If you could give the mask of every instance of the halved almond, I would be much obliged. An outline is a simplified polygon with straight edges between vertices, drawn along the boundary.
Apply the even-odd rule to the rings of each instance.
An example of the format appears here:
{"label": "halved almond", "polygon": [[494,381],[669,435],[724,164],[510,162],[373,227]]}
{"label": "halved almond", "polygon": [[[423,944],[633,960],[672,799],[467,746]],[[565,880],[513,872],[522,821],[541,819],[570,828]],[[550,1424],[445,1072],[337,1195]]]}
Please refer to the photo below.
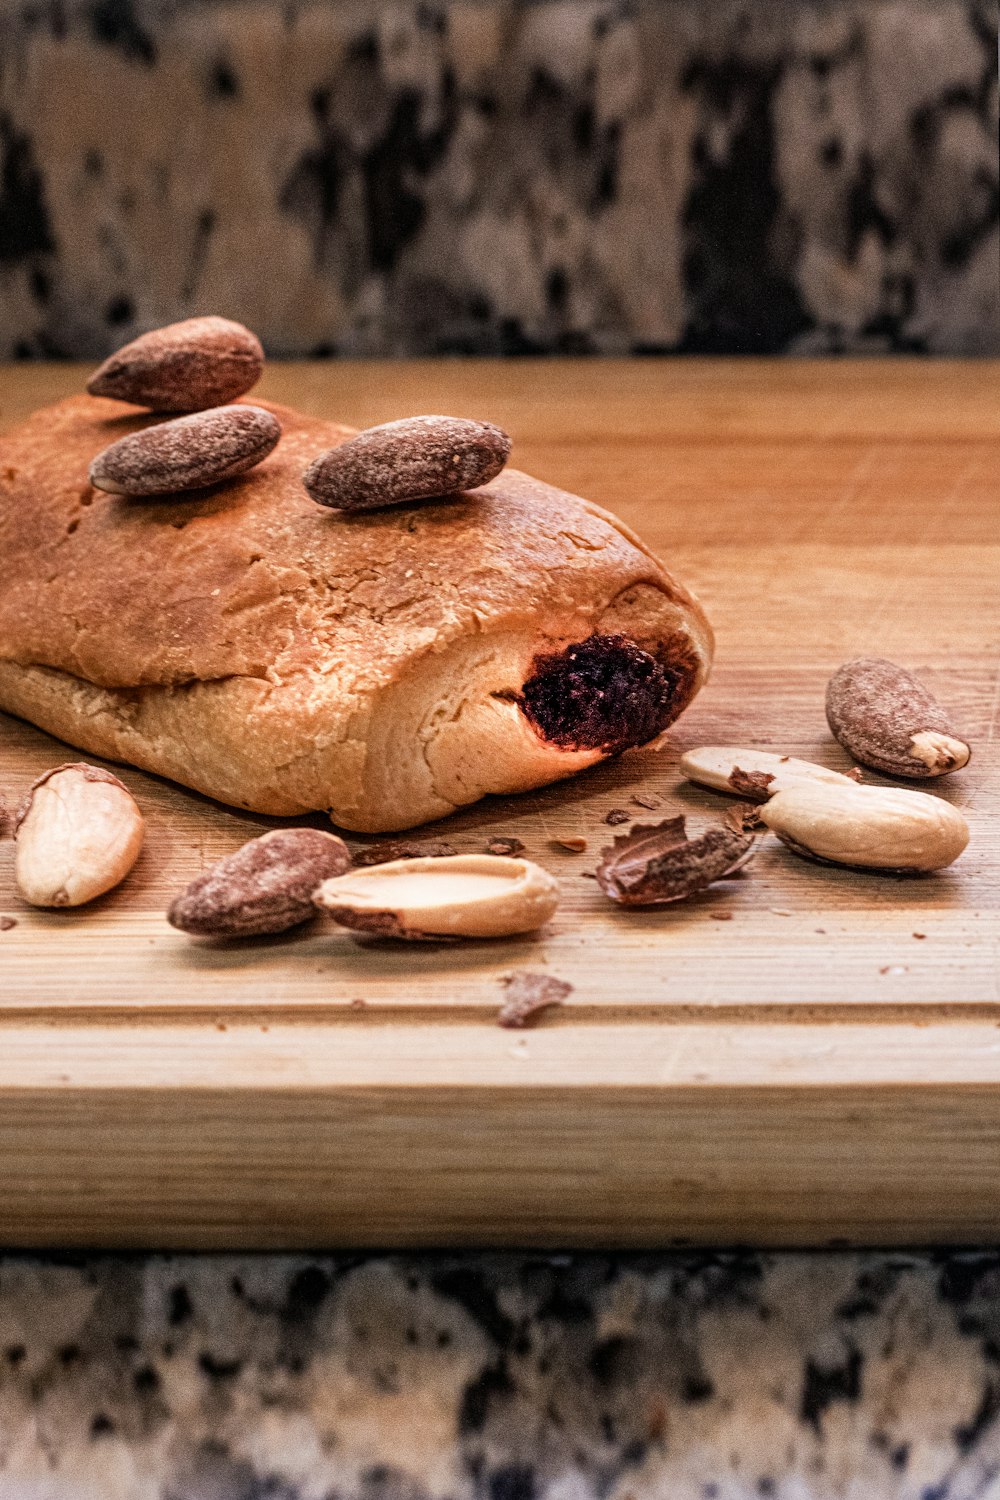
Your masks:
{"label": "halved almond", "polygon": [[763,801],[779,792],[804,783],[838,785],[855,784],[856,778],[815,763],[772,752],[729,746],[703,746],[687,751],[682,755],[679,766],[681,773],[690,780],[713,789]]}
{"label": "halved almond", "polygon": [[312,898],[340,924],[362,932],[407,939],[450,938],[492,938],[534,931],[553,915],[559,900],[559,887],[551,875],[529,860],[474,854],[390,862],[325,880]]}

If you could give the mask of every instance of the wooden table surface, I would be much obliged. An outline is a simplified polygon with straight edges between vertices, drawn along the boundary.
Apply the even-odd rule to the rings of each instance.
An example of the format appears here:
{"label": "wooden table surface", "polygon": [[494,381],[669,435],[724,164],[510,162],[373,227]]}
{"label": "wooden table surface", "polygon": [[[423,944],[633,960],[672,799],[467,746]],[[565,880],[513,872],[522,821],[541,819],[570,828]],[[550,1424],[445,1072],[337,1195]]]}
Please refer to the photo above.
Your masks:
{"label": "wooden table surface", "polygon": [[[1000,1226],[1000,926],[1000,777],[994,743],[1000,710],[1000,531],[997,500],[1000,368],[996,363],[733,361],[314,363],[270,368],[258,393],[359,426],[430,409],[491,418],[512,432],[516,465],[618,511],[701,596],[718,635],[714,677],[659,752],[635,752],[572,781],[522,798],[492,799],[429,830],[474,850],[491,834],[514,835],[562,881],[564,900],[551,927],[535,939],[448,949],[362,945],[335,928],[229,947],[190,943],[162,920],[166,902],[199,868],[269,825],[137,772],[124,773],[149,818],[142,861],[121,891],[78,913],[32,913],[13,895],[11,840],[0,843],[0,908],[18,919],[0,942],[0,1241],[19,1244],[632,1243],[730,1239],[776,1243],[974,1238]],[[677,908],[629,913],[609,907],[589,877],[616,806],[643,820],[683,807],[694,826],[722,811],[722,798],[679,782],[676,757],[695,743],[732,742],[849,765],[824,725],[824,680],[845,658],[881,654],[915,667],[953,708],[975,748],[970,768],[933,789],[963,808],[973,829],[971,847],[951,871],[917,880],[812,866],[769,839],[745,875]],[[502,976],[515,968],[545,971],[573,983],[568,1003],[522,1036],[495,1026]],[[0,715],[0,789],[10,800],[66,751],[46,735]],[[0,372],[0,425],[83,384],[79,366],[24,366]],[[554,839],[582,834],[588,851],[570,855]],[[630,797],[662,797],[663,812],[645,813]]]}

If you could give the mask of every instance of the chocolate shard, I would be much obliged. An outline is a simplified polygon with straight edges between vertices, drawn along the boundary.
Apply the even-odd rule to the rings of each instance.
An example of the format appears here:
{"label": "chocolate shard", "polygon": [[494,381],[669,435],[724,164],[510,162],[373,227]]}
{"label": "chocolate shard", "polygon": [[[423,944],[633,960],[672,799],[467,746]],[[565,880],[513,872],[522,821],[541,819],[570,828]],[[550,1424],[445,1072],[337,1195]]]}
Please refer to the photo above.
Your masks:
{"label": "chocolate shard", "polygon": [[732,771],[728,779],[732,790],[745,796],[753,798],[758,801],[766,801],[770,795],[769,786],[775,779],[774,775],[759,771],[745,771],[737,765]]}
{"label": "chocolate shard", "polygon": [[542,1010],[560,1004],[572,991],[573,987],[570,983],[548,975],[518,970],[504,978],[506,997],[497,1017],[498,1025],[507,1028],[522,1028],[531,1023]]}
{"label": "chocolate shard", "polygon": [[656,825],[637,825],[604,851],[595,875],[605,895],[618,904],[640,906],[660,905],[682,900],[740,869],[753,856],[758,835],[717,824],[693,840],[687,837],[685,816],[679,815]]}

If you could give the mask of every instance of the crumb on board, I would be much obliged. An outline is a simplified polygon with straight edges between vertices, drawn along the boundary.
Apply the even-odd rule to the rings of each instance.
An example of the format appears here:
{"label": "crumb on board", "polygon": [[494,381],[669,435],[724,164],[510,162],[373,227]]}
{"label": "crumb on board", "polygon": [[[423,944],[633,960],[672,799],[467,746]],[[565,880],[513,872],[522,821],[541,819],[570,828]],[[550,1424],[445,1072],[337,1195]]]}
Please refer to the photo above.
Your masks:
{"label": "crumb on board", "polygon": [[516,971],[502,980],[505,990],[505,999],[497,1017],[498,1025],[507,1028],[521,1028],[533,1021],[542,1010],[560,1004],[571,993],[573,986],[569,983],[553,976],[525,971]]}

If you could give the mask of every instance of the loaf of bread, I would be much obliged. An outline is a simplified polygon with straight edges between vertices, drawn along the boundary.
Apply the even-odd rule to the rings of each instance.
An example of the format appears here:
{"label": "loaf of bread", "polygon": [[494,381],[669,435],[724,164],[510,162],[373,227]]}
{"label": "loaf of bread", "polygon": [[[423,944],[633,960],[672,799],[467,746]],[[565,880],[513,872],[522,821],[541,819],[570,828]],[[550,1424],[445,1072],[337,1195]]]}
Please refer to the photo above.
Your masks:
{"label": "loaf of bread", "polygon": [[655,735],[680,714],[705,679],[713,648],[710,628],[697,602],[617,519],[597,507],[510,469],[473,494],[360,514],[335,513],[315,505],[301,485],[305,466],[352,430],[262,402],[282,423],[282,440],[259,467],[228,483],[181,496],[145,500],[107,495],[88,484],[88,465],[110,442],[155,420],[119,403],[80,395],[45,409],[0,439],[0,706],[83,750],[158,773],[237,807],[280,816],[326,809],[336,824],[355,831],[400,831],[491,794],[544,785]]}

